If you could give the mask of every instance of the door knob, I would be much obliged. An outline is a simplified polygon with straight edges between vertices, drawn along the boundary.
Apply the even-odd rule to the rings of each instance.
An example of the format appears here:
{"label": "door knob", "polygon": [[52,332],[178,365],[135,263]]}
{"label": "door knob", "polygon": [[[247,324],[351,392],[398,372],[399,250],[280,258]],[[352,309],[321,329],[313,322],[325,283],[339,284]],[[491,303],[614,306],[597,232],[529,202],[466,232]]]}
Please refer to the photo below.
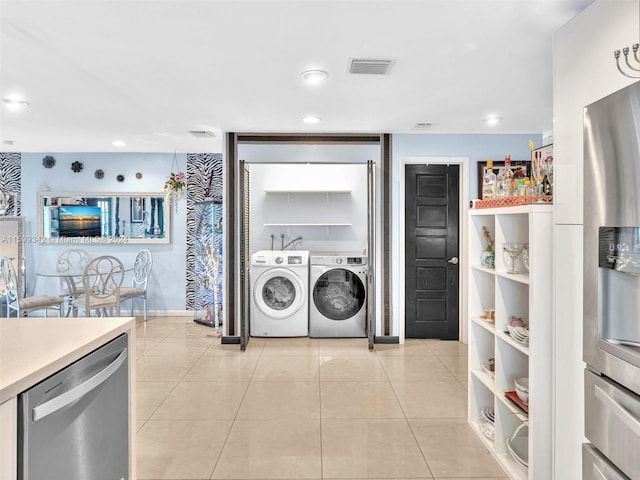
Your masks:
{"label": "door knob", "polygon": [[459,261],[458,257],[453,257],[446,261],[451,264],[456,265],[460,262]]}

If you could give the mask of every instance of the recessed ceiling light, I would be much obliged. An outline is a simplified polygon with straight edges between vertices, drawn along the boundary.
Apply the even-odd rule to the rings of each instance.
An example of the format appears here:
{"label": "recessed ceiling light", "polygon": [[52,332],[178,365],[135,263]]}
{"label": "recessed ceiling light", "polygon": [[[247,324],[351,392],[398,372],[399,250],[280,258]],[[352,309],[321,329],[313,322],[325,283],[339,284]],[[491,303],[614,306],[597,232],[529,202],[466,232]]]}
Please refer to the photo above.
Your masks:
{"label": "recessed ceiling light", "polygon": [[496,115],[490,115],[486,117],[485,118],[485,123],[489,126],[494,126],[498,124],[502,121],[503,117]]}
{"label": "recessed ceiling light", "polygon": [[8,97],[3,99],[3,103],[10,109],[14,110],[18,110],[24,108],[25,108],[31,104],[27,101],[18,97]]}
{"label": "recessed ceiling light", "polygon": [[301,77],[307,82],[311,84],[317,84],[321,82],[327,78],[329,74],[325,71],[316,69],[314,70],[308,70],[301,73]]}
{"label": "recessed ceiling light", "polygon": [[14,145],[15,142],[12,140],[4,140],[3,143],[5,145]]}
{"label": "recessed ceiling light", "polygon": [[421,122],[417,122],[414,127],[415,128],[427,128],[433,126],[434,123],[432,122],[427,121],[423,121]]}
{"label": "recessed ceiling light", "polygon": [[116,140],[112,142],[112,145],[116,147],[125,147],[126,145],[126,143],[124,141],[120,140]]}
{"label": "recessed ceiling light", "polygon": [[316,124],[320,122],[321,120],[322,119],[318,116],[314,115],[310,115],[303,118],[303,122],[307,124]]}

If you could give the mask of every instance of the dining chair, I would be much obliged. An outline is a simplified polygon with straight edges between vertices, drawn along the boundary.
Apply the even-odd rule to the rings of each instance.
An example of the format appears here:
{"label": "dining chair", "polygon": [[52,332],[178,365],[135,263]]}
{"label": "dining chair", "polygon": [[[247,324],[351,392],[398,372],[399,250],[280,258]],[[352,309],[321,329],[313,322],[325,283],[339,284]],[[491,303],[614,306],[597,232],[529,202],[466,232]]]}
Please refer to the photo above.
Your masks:
{"label": "dining chair", "polygon": [[131,300],[131,316],[133,316],[134,302],[135,298],[141,298],[143,301],[144,320],[147,321],[147,288],[153,261],[151,252],[147,249],[142,249],[136,256],[134,263],[132,284],[131,287],[121,287],[120,292],[121,303],[127,300]]}
{"label": "dining chair", "polygon": [[72,316],[77,316],[78,311],[84,311],[86,316],[91,316],[91,311],[95,310],[98,316],[106,316],[115,312],[115,316],[120,316],[120,290],[124,277],[124,268],[122,262],[114,256],[104,255],[92,259],[85,268],[82,275],[82,286],[84,290],[84,295],[72,301]]}
{"label": "dining chair", "polygon": [[48,313],[48,309],[54,309],[58,310],[60,315],[62,300],[59,296],[43,295],[24,297],[21,298],[18,291],[18,283],[15,269],[10,259],[3,255],[0,259],[0,274],[2,281],[1,287],[6,303],[6,317],[12,317],[11,312],[15,312],[16,317],[25,316],[34,311],[43,309],[45,318]]}
{"label": "dining chair", "polygon": [[66,316],[68,316],[72,309],[72,303],[76,298],[80,298],[84,292],[81,275],[87,265],[91,259],[91,255],[86,251],[81,249],[71,248],[62,252],[57,259],[56,268],[57,273],[60,274],[60,286],[59,295],[67,305]]}

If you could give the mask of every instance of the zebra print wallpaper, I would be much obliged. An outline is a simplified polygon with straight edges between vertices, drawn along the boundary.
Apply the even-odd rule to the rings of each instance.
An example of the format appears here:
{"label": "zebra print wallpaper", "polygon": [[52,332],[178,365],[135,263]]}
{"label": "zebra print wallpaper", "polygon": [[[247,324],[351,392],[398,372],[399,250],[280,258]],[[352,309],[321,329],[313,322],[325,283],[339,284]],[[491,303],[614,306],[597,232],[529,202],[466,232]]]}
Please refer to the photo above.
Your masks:
{"label": "zebra print wallpaper", "polygon": [[0,191],[16,194],[10,201],[8,210],[5,212],[5,216],[21,216],[21,153],[16,153],[0,152]]}
{"label": "zebra print wallpaper", "polygon": [[[201,223],[201,219],[197,219],[196,202],[212,201],[221,205],[223,198],[223,159],[221,153],[188,153],[187,158],[187,223],[186,242],[187,246],[186,271],[186,308],[193,311],[199,306],[211,303],[211,290],[203,287],[202,276],[207,272],[197,271],[202,269],[202,262],[196,262],[196,236],[199,232],[198,223]],[[221,242],[221,231],[216,239]]]}

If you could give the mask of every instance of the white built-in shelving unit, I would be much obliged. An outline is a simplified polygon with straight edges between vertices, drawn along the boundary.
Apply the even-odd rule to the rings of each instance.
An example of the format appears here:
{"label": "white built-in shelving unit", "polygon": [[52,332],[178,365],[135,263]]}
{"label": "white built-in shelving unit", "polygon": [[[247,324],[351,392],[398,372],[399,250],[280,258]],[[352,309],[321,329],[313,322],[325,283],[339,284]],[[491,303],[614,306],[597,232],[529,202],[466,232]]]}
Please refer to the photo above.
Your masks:
{"label": "white built-in shelving unit", "polygon": [[[552,206],[547,204],[487,209],[472,209],[469,213],[469,286],[468,293],[469,331],[469,385],[468,420],[470,425],[510,477],[519,480],[535,480],[552,478],[552,411],[553,407],[552,354]],[[529,272],[520,264],[520,274],[510,274],[506,272],[502,244],[511,242],[529,243]],[[528,434],[528,468],[523,467],[510,455],[506,442],[523,422],[528,422],[528,428],[522,428],[519,434]],[[529,377],[529,391],[528,414],[506,397],[505,392],[514,390],[514,380],[521,377]],[[511,338],[506,331],[506,324],[510,316],[522,317],[529,325],[529,345],[525,346]],[[480,255],[487,246],[482,231],[483,226],[489,230],[495,241],[495,270],[480,265]],[[481,413],[482,407],[493,407],[495,414],[495,432],[493,441],[483,434],[479,426],[484,419]],[[484,309],[495,309],[495,326],[483,318]],[[490,358],[495,358],[495,371],[489,374],[487,367]]]}

